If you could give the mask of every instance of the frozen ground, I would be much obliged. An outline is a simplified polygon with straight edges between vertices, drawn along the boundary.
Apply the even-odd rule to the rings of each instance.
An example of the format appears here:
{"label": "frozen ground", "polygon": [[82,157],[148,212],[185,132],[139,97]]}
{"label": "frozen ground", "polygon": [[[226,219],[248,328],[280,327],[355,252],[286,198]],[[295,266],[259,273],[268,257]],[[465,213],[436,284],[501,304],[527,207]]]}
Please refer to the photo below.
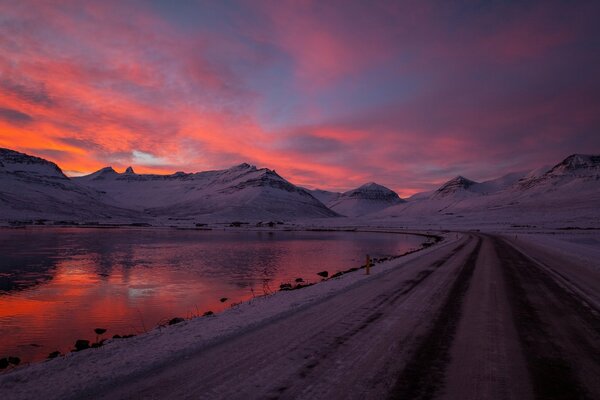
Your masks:
{"label": "frozen ground", "polygon": [[216,316],[200,318],[125,340],[117,340],[101,348],[70,354],[66,357],[24,367],[0,375],[0,397],[4,399],[133,398],[247,399],[252,398],[360,399],[399,398],[523,399],[534,398],[600,398],[600,308],[600,277],[597,260],[600,231],[550,231],[511,228],[495,234],[482,232],[446,233],[444,241],[428,249],[374,267],[372,276],[365,276],[363,270],[304,289],[252,300]]}

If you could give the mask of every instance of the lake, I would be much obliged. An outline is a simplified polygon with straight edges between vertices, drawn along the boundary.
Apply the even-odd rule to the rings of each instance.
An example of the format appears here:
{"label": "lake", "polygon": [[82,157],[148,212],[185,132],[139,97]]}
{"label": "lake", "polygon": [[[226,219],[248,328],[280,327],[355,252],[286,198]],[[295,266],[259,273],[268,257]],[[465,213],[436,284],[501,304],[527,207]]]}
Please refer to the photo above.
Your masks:
{"label": "lake", "polygon": [[420,246],[425,237],[402,234],[353,232],[221,231],[189,231],[170,229],[136,229],[28,228],[24,229],[0,229],[0,357],[18,356],[25,362],[45,359],[50,352],[71,350],[76,339],[95,340],[94,328],[104,328],[108,330],[104,336],[136,334],[149,330],[177,316],[186,318],[209,311],[219,312],[234,303],[277,290],[280,284],[302,278],[307,282],[321,281],[316,272],[327,270],[330,274],[364,264],[366,253],[376,257],[398,255]]}

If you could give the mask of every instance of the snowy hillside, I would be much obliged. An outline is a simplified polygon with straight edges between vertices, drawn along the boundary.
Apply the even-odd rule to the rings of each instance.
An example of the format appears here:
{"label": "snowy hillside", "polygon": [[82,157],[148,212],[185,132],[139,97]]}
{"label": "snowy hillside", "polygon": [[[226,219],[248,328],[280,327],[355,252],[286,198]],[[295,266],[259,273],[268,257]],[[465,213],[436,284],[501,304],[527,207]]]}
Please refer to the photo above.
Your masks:
{"label": "snowy hillside", "polygon": [[586,225],[600,223],[600,156],[575,154],[552,167],[512,173],[493,180],[477,182],[461,176],[451,179],[436,190],[417,194],[405,201],[390,189],[372,182],[344,193],[315,190],[311,191],[295,186],[272,170],[241,164],[228,169],[193,173],[177,172],[169,175],[137,174],[131,166],[121,174],[109,166],[84,177],[69,178],[52,162],[7,149],[0,149],[0,221],[49,219],[47,220],[153,222],[158,224],[173,219],[185,221],[274,220],[331,217],[337,216],[360,217],[422,221],[428,219],[436,224],[487,221],[512,222],[560,220],[569,225]]}
{"label": "snowy hillside", "polygon": [[469,189],[478,183],[461,176],[457,176],[444,184],[432,194],[431,198],[444,198],[450,196],[456,196],[458,195],[463,196],[467,195],[474,192]]}
{"label": "snowy hillside", "polygon": [[178,172],[171,175],[138,174],[130,167],[123,173],[118,173],[109,166],[90,175],[73,179],[79,184],[102,192],[111,198],[112,202],[126,208],[141,210],[152,216],[166,216],[180,218],[189,218],[203,216],[236,218],[241,219],[305,218],[328,217],[337,215],[305,190],[297,187],[280,176],[274,171],[245,164],[241,164],[230,169],[195,173]]}
{"label": "snowy hillside", "polygon": [[320,190],[311,191],[311,194],[316,197],[334,211],[342,215],[350,217],[360,216],[383,210],[388,207],[401,203],[404,201],[393,191],[381,185],[371,182],[352,190],[343,193],[331,192]]}
{"label": "snowy hillside", "polygon": [[541,188],[548,190],[565,185],[576,183],[592,182],[600,180],[600,156],[575,154],[570,156],[543,174],[531,174],[518,182],[518,187],[523,190],[530,189],[538,190]]}
{"label": "snowy hillside", "polygon": [[80,186],[64,175],[60,168],[55,164],[46,160],[7,149],[0,148],[0,219],[4,220],[43,219],[74,219],[78,220],[109,219],[113,217],[120,217],[124,218],[135,217],[136,213],[107,204],[102,201],[102,194],[94,190]]}
{"label": "snowy hillside", "polygon": [[565,222],[582,223],[589,222],[597,223],[600,217],[600,156],[576,155],[570,156],[551,168],[537,169],[533,171],[509,174],[494,180],[478,183],[462,177],[458,177],[446,183],[434,192],[413,196],[405,203],[386,209],[376,215],[380,218],[396,217],[408,219],[425,216],[433,218],[441,223],[450,220],[457,222],[471,220],[487,221],[491,220],[517,223],[526,221],[561,220]]}
{"label": "snowy hillside", "polygon": [[306,190],[314,197],[324,204],[327,205],[333,202],[339,198],[342,194],[343,193],[323,190],[319,189],[311,190]]}

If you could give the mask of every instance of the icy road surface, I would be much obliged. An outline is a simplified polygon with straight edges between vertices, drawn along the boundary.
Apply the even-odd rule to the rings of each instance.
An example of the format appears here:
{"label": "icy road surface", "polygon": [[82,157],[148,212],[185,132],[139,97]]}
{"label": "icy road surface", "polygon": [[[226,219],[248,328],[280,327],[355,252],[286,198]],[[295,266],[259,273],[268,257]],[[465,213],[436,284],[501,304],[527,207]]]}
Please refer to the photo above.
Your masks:
{"label": "icy road surface", "polygon": [[167,340],[177,341],[176,335],[190,334],[187,326],[154,340],[139,338],[147,357],[131,341],[130,354],[125,341],[63,359],[19,369],[0,376],[0,398],[171,399],[417,399],[433,398],[468,399],[600,398],[600,317],[599,313],[600,273],[597,269],[575,264],[567,256],[550,253],[517,238],[470,233],[459,239],[413,255],[406,261],[394,261],[397,266],[341,288],[334,294],[322,297],[266,320],[204,344],[152,357]]}

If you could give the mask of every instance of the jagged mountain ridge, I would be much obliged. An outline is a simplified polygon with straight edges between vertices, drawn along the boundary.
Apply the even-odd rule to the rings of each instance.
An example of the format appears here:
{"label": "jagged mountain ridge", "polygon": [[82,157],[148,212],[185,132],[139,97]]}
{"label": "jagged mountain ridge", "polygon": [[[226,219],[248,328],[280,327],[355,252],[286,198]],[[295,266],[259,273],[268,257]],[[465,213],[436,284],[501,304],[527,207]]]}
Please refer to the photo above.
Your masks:
{"label": "jagged mountain ridge", "polygon": [[531,214],[542,214],[563,215],[570,212],[582,213],[598,220],[600,210],[597,206],[600,202],[600,156],[574,154],[550,168],[545,168],[509,174],[497,179],[479,183],[460,176],[445,183],[438,190],[428,193],[418,194],[408,199],[407,203],[392,207],[376,214],[380,217],[402,217],[446,215],[457,215],[461,216],[481,214],[481,218],[488,218],[499,213],[527,218]]}
{"label": "jagged mountain ridge", "polygon": [[162,216],[166,215],[181,218],[206,215],[251,218],[322,217],[329,217],[337,215],[304,190],[297,187],[280,176],[274,171],[264,168],[260,169],[245,163],[228,169],[193,173],[178,172],[170,175],[144,174],[136,174],[131,167],[121,174],[106,168],[84,177],[74,178],[82,185],[93,188],[107,194],[116,203],[128,208],[140,209],[153,216]]}
{"label": "jagged mountain ridge", "polygon": [[235,219],[272,219],[375,215],[379,216],[475,214],[511,210],[516,213],[533,212],[564,212],[572,209],[585,210],[594,219],[599,210],[596,204],[600,203],[600,156],[576,154],[570,156],[552,167],[514,173],[495,179],[479,183],[461,176],[451,179],[435,191],[418,194],[405,201],[388,188],[371,182],[344,193],[315,190],[311,191],[295,186],[272,170],[260,168],[244,163],[228,169],[193,173],[178,172],[169,175],[149,174],[137,174],[131,166],[120,174],[109,166],[84,177],[68,178],[56,164],[41,158],[7,149],[0,149],[0,219],[52,219],[87,220],[119,218],[139,221],[170,217],[189,219],[209,217]]}
{"label": "jagged mountain ridge", "polygon": [[124,173],[119,173],[109,166],[87,176],[68,178],[56,164],[41,158],[7,149],[0,149],[0,219],[7,220],[43,219],[89,221],[117,218],[124,220],[145,221],[163,217],[195,218],[207,216],[256,219],[269,218],[274,219],[327,217],[338,216],[303,189],[296,187],[273,171],[265,168],[260,169],[245,163],[225,170],[190,173],[179,172],[169,175],[137,174],[131,166]]}
{"label": "jagged mountain ridge", "polygon": [[593,155],[573,154],[554,166],[546,172],[542,174],[534,175],[525,177],[518,182],[518,188],[525,190],[538,186],[555,186],[562,185],[576,179],[583,181],[595,181],[600,179],[600,155]]}
{"label": "jagged mountain ridge", "polygon": [[115,217],[122,218],[139,217],[135,212],[119,208],[102,201],[103,195],[95,190],[78,185],[68,178],[56,164],[47,160],[8,149],[0,148],[0,219],[72,219],[87,220],[97,218],[109,219]]}

